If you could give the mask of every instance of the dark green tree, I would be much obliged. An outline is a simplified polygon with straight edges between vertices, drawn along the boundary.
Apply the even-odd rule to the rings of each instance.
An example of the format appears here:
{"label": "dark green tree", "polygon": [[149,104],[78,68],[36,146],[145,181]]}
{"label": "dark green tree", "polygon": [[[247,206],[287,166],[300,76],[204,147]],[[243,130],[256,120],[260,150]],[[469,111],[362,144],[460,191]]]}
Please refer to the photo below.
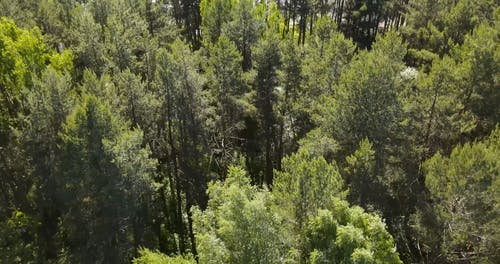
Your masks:
{"label": "dark green tree", "polygon": [[281,59],[278,40],[276,36],[269,32],[260,40],[255,49],[254,56],[256,75],[254,83],[254,87],[256,94],[256,100],[255,104],[257,109],[259,124],[263,141],[264,163],[263,178],[258,181],[261,184],[266,183],[271,185],[273,178],[273,170],[282,157],[277,157],[277,135],[277,109],[275,109],[277,98],[278,77],[277,72],[281,64]]}
{"label": "dark green tree", "polygon": [[60,134],[63,140],[60,175],[57,179],[57,183],[60,189],[60,199],[63,201],[59,232],[58,236],[62,238],[60,260],[72,262],[85,262],[89,261],[97,263],[122,262],[129,261],[136,250],[134,241],[142,239],[135,236],[134,224],[137,205],[143,197],[150,195],[153,189],[151,178],[155,168],[155,162],[149,158],[149,150],[141,148],[142,134],[141,130],[127,131],[119,116],[112,116],[109,107],[105,106],[94,95],[83,95],[82,101],[68,117]]}
{"label": "dark green tree", "polygon": [[59,188],[57,184],[57,178],[61,171],[61,151],[59,147],[63,142],[59,136],[67,116],[71,111],[74,105],[76,97],[73,88],[71,79],[68,74],[61,74],[50,68],[43,72],[41,78],[35,80],[34,87],[27,96],[27,105],[30,113],[27,117],[23,138],[23,146],[32,166],[32,172],[35,177],[35,188],[36,219],[41,223],[37,227],[38,236],[39,262],[43,262],[47,260],[55,260],[57,256],[57,240],[56,236],[58,219],[61,213],[62,202],[59,196]]}
{"label": "dark green tree", "polygon": [[238,0],[231,10],[230,20],[223,28],[223,33],[228,36],[230,40],[234,42],[243,57],[242,66],[244,71],[250,70],[252,66],[252,47],[257,41],[262,25],[262,21],[259,20],[257,16],[257,11],[254,6],[254,2],[250,0]]}
{"label": "dark green tree", "polygon": [[218,40],[222,33],[222,30],[225,24],[229,22],[231,18],[231,12],[232,8],[236,1],[230,0],[201,0],[200,3],[201,25],[201,29],[204,41],[207,41],[207,43],[214,43]]}
{"label": "dark green tree", "polygon": [[241,64],[242,58],[235,45],[228,38],[223,35],[209,49],[210,57],[206,69],[206,73],[208,81],[211,104],[215,112],[206,127],[211,135],[210,143],[217,170],[220,174],[225,175],[228,166],[232,161],[237,152],[241,152],[242,140],[241,135],[244,128],[244,120],[249,102],[245,99],[247,98],[248,88],[244,80]]}
{"label": "dark green tree", "polygon": [[438,153],[424,163],[426,177],[425,184],[429,189],[433,202],[432,207],[440,224],[437,231],[440,236],[440,245],[444,255],[450,262],[467,261],[486,263],[496,263],[500,257],[498,250],[499,234],[497,229],[500,210],[497,203],[500,198],[499,188],[498,153],[500,149],[500,134],[497,127],[486,140],[458,146],[454,148],[449,157]]}
{"label": "dark green tree", "polygon": [[[206,104],[202,97],[202,87],[205,82],[198,70],[200,65],[198,53],[191,52],[187,44],[177,39],[170,47],[170,51],[160,50],[158,60],[158,69],[159,93],[163,99],[160,128],[160,138],[162,142],[162,153],[160,159],[165,167],[164,173],[172,187],[171,194],[175,207],[175,231],[178,235],[178,251],[183,255],[189,248],[194,255],[196,251],[190,208],[197,204],[203,206],[206,202],[204,191],[207,185],[207,175],[201,166],[205,157],[207,146],[206,133],[202,125],[207,117]],[[183,218],[187,214],[187,219]]]}

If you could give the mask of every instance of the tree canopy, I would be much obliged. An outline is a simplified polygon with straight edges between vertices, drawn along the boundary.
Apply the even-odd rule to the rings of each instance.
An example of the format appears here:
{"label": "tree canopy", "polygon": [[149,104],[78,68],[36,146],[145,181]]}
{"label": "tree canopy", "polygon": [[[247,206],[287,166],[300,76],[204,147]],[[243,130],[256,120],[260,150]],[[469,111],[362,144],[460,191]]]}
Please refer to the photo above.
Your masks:
{"label": "tree canopy", "polygon": [[499,0],[286,0],[282,1],[228,0],[1,0],[0,13],[0,263],[300,263],[446,263],[499,263],[500,137],[500,6]]}

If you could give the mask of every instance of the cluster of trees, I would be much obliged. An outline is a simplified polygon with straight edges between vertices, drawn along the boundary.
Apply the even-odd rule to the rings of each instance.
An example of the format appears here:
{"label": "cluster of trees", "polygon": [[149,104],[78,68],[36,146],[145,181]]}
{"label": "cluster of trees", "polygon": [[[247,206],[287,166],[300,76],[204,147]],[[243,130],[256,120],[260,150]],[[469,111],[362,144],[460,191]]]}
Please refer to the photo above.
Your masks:
{"label": "cluster of trees", "polygon": [[349,0],[321,1],[295,0],[275,1],[229,0],[1,0],[0,5],[0,233],[0,259],[7,263],[454,263],[500,263],[500,106],[500,4],[499,0]]}

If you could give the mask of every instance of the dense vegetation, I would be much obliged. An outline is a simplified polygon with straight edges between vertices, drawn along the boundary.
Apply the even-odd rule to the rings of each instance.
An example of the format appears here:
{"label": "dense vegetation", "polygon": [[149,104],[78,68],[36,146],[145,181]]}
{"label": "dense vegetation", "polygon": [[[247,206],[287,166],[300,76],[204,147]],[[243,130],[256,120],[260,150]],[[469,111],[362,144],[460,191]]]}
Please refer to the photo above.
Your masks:
{"label": "dense vegetation", "polygon": [[0,0],[0,263],[384,263],[500,263],[500,0],[289,0],[265,1],[243,0]]}

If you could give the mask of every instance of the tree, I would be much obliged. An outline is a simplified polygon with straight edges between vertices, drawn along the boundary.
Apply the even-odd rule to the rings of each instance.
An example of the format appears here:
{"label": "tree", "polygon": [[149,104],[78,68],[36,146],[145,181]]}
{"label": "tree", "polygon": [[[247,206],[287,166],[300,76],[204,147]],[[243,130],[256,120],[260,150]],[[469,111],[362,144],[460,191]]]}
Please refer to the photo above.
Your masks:
{"label": "tree", "polygon": [[71,62],[72,56],[70,52],[65,52],[61,54],[57,54],[46,46],[43,41],[40,31],[36,28],[31,30],[21,29],[16,26],[13,21],[6,18],[1,18],[0,29],[0,52],[5,54],[0,61],[0,70],[2,74],[0,78],[0,119],[1,130],[5,130],[10,118],[15,118],[16,112],[22,109],[21,94],[25,89],[30,89],[33,83],[33,77],[37,76],[48,64],[52,64],[52,67],[58,70],[69,70],[73,64]]}
{"label": "tree", "polygon": [[[306,109],[300,104],[303,86],[303,77],[302,73],[303,59],[302,49],[295,45],[293,39],[289,38],[282,42],[280,47],[282,60],[282,64],[281,68],[278,72],[278,81],[280,89],[278,93],[278,98],[277,107],[279,127],[278,131],[277,156],[282,157],[296,149],[297,140],[305,135],[310,129],[312,125],[308,119]],[[278,161],[276,168],[281,171],[281,161]]]}
{"label": "tree", "polygon": [[65,24],[63,13],[64,10],[59,2],[55,0],[44,0],[40,2],[37,12],[37,16],[38,24],[45,35],[46,40],[53,46],[57,48],[58,43],[61,39],[67,26],[70,24]]}
{"label": "tree", "polygon": [[289,217],[293,219],[297,229],[303,228],[310,217],[316,214],[317,210],[327,208],[330,202],[335,198],[344,198],[345,194],[342,178],[335,164],[328,163],[324,158],[312,156],[307,150],[299,149],[299,151],[283,159],[283,171],[277,171],[275,181],[273,185],[273,192],[278,206],[290,213]]}
{"label": "tree", "polygon": [[383,38],[378,38],[371,52],[361,51],[346,71],[341,75],[332,108],[327,109],[326,125],[333,124],[331,128],[335,139],[339,141],[345,152],[350,153],[354,152],[356,146],[363,138],[368,138],[373,144],[376,155],[377,166],[379,170],[386,156],[391,139],[397,131],[397,127],[401,117],[401,105],[398,99],[398,94],[401,89],[399,82],[399,74],[402,69],[402,60],[405,50],[400,38],[394,33],[389,33]]}
{"label": "tree", "polygon": [[315,103],[320,103],[323,96],[333,96],[336,92],[336,86],[342,73],[348,68],[348,65],[354,56],[355,45],[351,40],[347,39],[340,33],[335,31],[335,23],[329,18],[325,17],[318,19],[314,33],[310,38],[306,50],[306,54],[302,68],[304,79],[304,95],[301,97],[305,108],[312,109],[310,115],[313,115],[317,107]]}
{"label": "tree", "polygon": [[402,263],[395,249],[393,240],[391,236],[386,230],[386,226],[378,216],[366,213],[359,207],[349,207],[347,202],[339,200],[332,201],[334,210],[319,210],[318,215],[310,220],[306,229],[306,235],[310,254],[309,259],[309,263]]}
{"label": "tree", "polygon": [[90,261],[100,263],[130,261],[134,250],[134,240],[140,240],[140,237],[135,237],[134,228],[135,215],[137,206],[142,197],[149,195],[153,188],[151,180],[152,174],[155,168],[155,161],[148,158],[149,151],[141,148],[142,138],[142,132],[138,130],[128,132],[117,116],[112,116],[109,108],[102,104],[94,95],[84,95],[81,102],[68,117],[60,134],[63,140],[63,150],[60,173],[57,183],[60,189],[60,197],[63,201],[59,236],[65,238],[62,242],[62,260],[73,262]]}
{"label": "tree", "polygon": [[429,74],[421,72],[415,72],[416,85],[412,88],[407,89],[409,93],[406,97],[410,98],[404,102],[406,114],[414,121],[411,125],[414,136],[417,144],[423,147],[421,151],[422,160],[431,155],[440,149],[450,151],[452,146],[458,142],[464,133],[469,133],[474,127],[474,117],[472,113],[465,108],[463,101],[463,91],[460,85],[465,81],[462,73],[452,59],[446,56],[442,59],[435,60],[432,64]]}
{"label": "tree", "polygon": [[374,197],[384,191],[380,187],[379,179],[376,178],[375,167],[375,152],[373,149],[373,145],[366,139],[362,139],[359,144],[359,148],[351,155],[346,158],[347,163],[346,174],[346,183],[348,184],[350,192],[349,195],[349,200],[366,208],[372,201],[380,200]]}
{"label": "tree", "polygon": [[277,144],[277,134],[276,132],[277,126],[275,105],[277,100],[276,89],[278,85],[278,80],[277,71],[280,66],[281,62],[278,39],[274,34],[268,31],[267,37],[261,39],[256,48],[254,55],[255,67],[257,74],[254,83],[254,88],[256,92],[256,100],[255,104],[257,109],[259,124],[261,128],[264,141],[264,157],[265,162],[263,179],[258,182],[261,184],[266,183],[271,185],[273,178],[273,169],[275,165],[282,158],[275,156]]}
{"label": "tree", "polygon": [[0,221],[0,255],[2,259],[11,263],[35,263],[37,256],[37,244],[35,241],[36,235],[35,224],[31,218],[21,211],[16,210],[12,212],[12,215],[4,221]]}
{"label": "tree", "polygon": [[154,140],[157,129],[157,125],[156,122],[161,110],[161,101],[157,98],[153,91],[148,90],[145,83],[140,79],[140,76],[134,74],[128,69],[119,73],[114,76],[115,88],[116,93],[112,94],[118,100],[114,102],[113,109],[120,109],[121,114],[129,121],[132,128],[141,128],[145,134],[144,142],[150,142]]}
{"label": "tree", "polygon": [[210,103],[214,109],[213,117],[208,120],[209,122],[206,126],[210,132],[212,155],[215,160],[217,170],[220,174],[225,175],[228,166],[242,145],[241,135],[245,125],[243,121],[246,115],[245,113],[249,103],[246,99],[248,88],[244,80],[241,65],[242,58],[235,45],[226,36],[222,35],[215,44],[211,45],[209,51],[210,55],[206,69],[206,73],[209,87]]}
{"label": "tree", "polygon": [[64,143],[59,136],[67,116],[75,105],[76,95],[73,89],[71,78],[68,74],[59,73],[52,68],[48,68],[43,72],[41,77],[34,80],[34,88],[27,95],[27,107],[30,114],[26,118],[26,122],[22,139],[23,147],[32,167],[32,174],[34,178],[34,203],[37,211],[32,217],[41,223],[37,227],[38,240],[37,244],[39,249],[38,256],[40,262],[47,260],[55,260],[57,256],[57,240],[56,236],[58,219],[61,213],[62,202],[59,196],[57,178],[60,172],[61,152],[59,146]]}
{"label": "tree", "polygon": [[247,176],[245,171],[239,167],[230,167],[225,182],[216,182],[211,184],[208,189],[209,198],[208,207],[203,211],[196,210],[194,214],[196,234],[200,263],[281,263],[286,253],[283,242],[286,238],[281,232],[279,221],[269,205],[270,199],[270,193],[250,185],[250,180]]}
{"label": "tree", "polygon": [[498,204],[500,197],[499,188],[500,184],[498,158],[500,147],[500,131],[497,127],[490,136],[482,141],[460,145],[453,149],[449,157],[438,153],[424,163],[425,174],[426,178],[425,183],[431,194],[433,201],[432,206],[440,224],[438,231],[441,237],[441,244],[443,252],[449,261],[475,261],[487,263],[496,263],[500,258],[497,248],[499,243],[498,222],[500,211]]}
{"label": "tree", "polygon": [[0,260],[16,263],[119,263],[123,262],[230,263],[398,263],[400,259],[409,263],[498,262],[498,221],[496,167],[498,124],[500,120],[499,0],[290,0],[278,1],[226,0],[0,0],[0,22]]}
{"label": "tree", "polygon": [[[411,235],[407,224],[409,217],[413,212],[423,189],[423,182],[418,174],[419,162],[418,156],[412,141],[411,132],[408,128],[403,106],[403,93],[406,84],[401,75],[403,68],[402,60],[406,50],[399,37],[394,33],[388,33],[383,37],[378,37],[370,52],[361,51],[341,75],[335,96],[326,99],[326,104],[333,107],[325,107],[319,120],[323,131],[327,131],[340,147],[334,157],[346,173],[347,179],[353,188],[363,188],[354,191],[350,198],[353,203],[359,202],[365,209],[381,212],[386,219],[391,233],[395,238],[401,253],[406,258],[413,255],[413,249],[416,245],[411,242]],[[370,188],[370,194],[361,193],[364,188]],[[368,140],[372,145],[369,149],[363,140]],[[365,162],[357,162],[358,158],[362,160],[368,158]],[[367,154],[373,151],[373,156]]]}
{"label": "tree", "polygon": [[91,13],[79,5],[74,10],[74,19],[71,26],[70,37],[71,41],[70,46],[75,55],[75,62],[74,60],[77,80],[81,78],[85,69],[88,69],[99,75],[104,71],[105,62],[104,60],[105,48],[103,42],[103,26],[95,22]]}
{"label": "tree", "polygon": [[410,1],[406,16],[407,26],[402,29],[410,47],[407,59],[415,66],[431,63],[434,59],[450,52],[454,45],[461,45],[466,35],[472,31],[480,22],[492,21],[494,16],[494,5],[495,0],[485,0],[481,1],[465,0],[454,1],[446,0],[432,1],[427,0],[423,1]]}
{"label": "tree", "polygon": [[500,120],[500,113],[495,104],[500,98],[499,88],[500,82],[498,78],[500,65],[500,43],[498,34],[496,34],[500,28],[500,9],[496,9],[495,18],[493,24],[483,23],[477,26],[471,34],[465,36],[464,44],[456,50],[457,58],[459,65],[457,67],[464,78],[465,96],[463,103],[467,110],[471,111],[478,117],[479,121],[478,130],[482,130],[487,134]]}
{"label": "tree", "polygon": [[170,10],[166,0],[161,1],[147,1],[145,4],[145,19],[147,23],[149,32],[151,36],[158,39],[160,43],[170,43],[175,40],[179,33],[180,29],[176,26],[174,18],[171,10]]}
{"label": "tree", "polygon": [[[269,192],[266,187],[262,188],[250,185],[250,180],[241,167],[231,166],[224,182],[217,181],[210,184],[208,190],[209,199],[207,208],[202,211],[196,207],[193,213],[199,263],[335,263],[340,260],[349,263],[401,263],[395,249],[392,237],[385,229],[385,225],[378,216],[366,213],[359,207],[349,207],[347,202],[340,199],[345,193],[342,189],[342,180],[336,168],[323,159],[309,156],[307,152],[299,152],[283,162],[287,172],[277,175],[273,191]],[[141,257],[135,261],[182,261],[181,256],[174,259],[144,250]],[[302,214],[304,218],[303,226],[297,229],[295,220]],[[297,248],[304,251],[298,253]]]}
{"label": "tree", "polygon": [[109,72],[117,74],[118,72],[123,71],[128,68],[137,73],[139,64],[143,56],[148,52],[146,49],[151,42],[146,22],[137,12],[131,11],[131,7],[128,7],[124,2],[118,5],[116,12],[109,13],[105,30],[105,40],[104,42],[106,66]]}
{"label": "tree", "polygon": [[317,215],[319,209],[328,209],[331,202],[334,198],[344,198],[346,193],[343,187],[343,181],[337,168],[334,164],[329,164],[324,158],[312,156],[307,150],[299,149],[299,151],[283,159],[283,171],[276,173],[275,179],[273,185],[273,195],[277,209],[288,220],[286,224],[294,236],[293,240],[297,242],[297,248],[304,259],[309,253],[305,248],[306,239],[303,234],[309,219]]}
{"label": "tree", "polygon": [[0,17],[6,17],[14,21],[18,25],[22,27],[31,28],[35,26],[35,22],[34,18],[36,11],[38,5],[40,1],[32,0],[21,1],[13,0],[6,0],[1,2],[0,3]]}
{"label": "tree", "polygon": [[440,149],[448,154],[457,142],[461,142],[483,136],[490,132],[497,120],[495,110],[491,106],[498,96],[494,88],[498,85],[494,77],[496,73],[495,58],[494,51],[499,48],[494,39],[493,27],[480,24],[473,33],[466,36],[464,44],[460,46],[455,46],[452,50],[452,56],[445,55],[442,59],[435,59],[428,69],[428,73],[410,68],[404,71],[402,77],[408,80],[413,79],[414,84],[405,91],[406,95],[409,99],[404,101],[406,114],[414,120],[412,124],[417,143],[423,147],[421,160],[425,159]]}
{"label": "tree", "polygon": [[177,256],[175,257],[170,257],[159,252],[152,251],[147,249],[140,249],[139,252],[140,256],[136,258],[131,262],[134,264],[192,264],[196,263],[192,258],[188,257]]}
{"label": "tree", "polygon": [[[10,20],[6,18],[0,18],[0,51],[1,55],[0,63],[0,178],[4,183],[0,188],[0,222],[7,223],[5,232],[19,235],[26,234],[25,239],[19,240],[17,247],[25,246],[31,250],[44,250],[33,242],[30,246],[29,239],[35,240],[40,230],[35,225],[38,221],[38,190],[44,188],[46,174],[42,175],[37,174],[40,170],[54,165],[45,163],[50,161],[52,152],[41,151],[45,156],[39,156],[41,152],[33,151],[27,146],[29,141],[41,143],[40,149],[46,150],[47,146],[55,147],[52,140],[56,137],[57,130],[45,129],[49,126],[57,126],[65,107],[54,106],[52,110],[52,102],[58,101],[59,95],[54,95],[46,85],[42,89],[38,80],[43,79],[54,86],[54,90],[66,90],[66,86],[60,84],[58,71],[72,70],[72,55],[69,51],[58,54],[46,46],[39,30],[35,29],[20,29]],[[30,220],[23,222],[22,232],[8,229],[14,225],[8,224],[9,218],[13,217],[13,221],[17,221],[14,212],[21,212],[24,219]],[[33,99],[36,94],[48,101],[33,108]],[[36,116],[51,124],[39,123],[29,116],[32,112]],[[44,133],[50,133],[49,137],[44,139],[51,143],[39,142],[41,135],[48,136]],[[30,252],[33,260],[44,255],[37,252]],[[53,78],[47,77],[45,71],[48,67],[53,75],[58,76]],[[39,112],[50,112],[47,120],[45,113]],[[14,251],[12,256],[19,253]],[[55,114],[54,111],[63,111]],[[31,160],[35,155],[37,159]]]}
{"label": "tree", "polygon": [[200,8],[200,0],[175,0],[171,2],[172,7],[167,7],[171,4],[167,0],[163,2],[162,0],[164,6],[172,10],[175,21],[181,32],[183,36],[193,49],[197,49],[200,48],[201,40],[201,36],[200,27],[201,23]]}
{"label": "tree", "polygon": [[[207,146],[206,133],[202,125],[206,117],[206,105],[202,97],[202,88],[204,84],[204,80],[198,71],[199,61],[199,55],[190,51],[189,46],[180,40],[176,40],[170,47],[170,51],[161,50],[158,55],[158,68],[159,94],[163,97],[161,128],[159,138],[165,141],[159,159],[164,162],[165,173],[172,187],[172,196],[175,200],[176,220],[176,232],[179,236],[178,249],[181,254],[186,253],[188,242],[185,237],[189,235],[191,251],[195,255],[196,249],[194,235],[192,228],[192,220],[190,209],[195,204],[205,205],[206,201],[205,190],[207,182],[207,176],[201,167]],[[187,213],[187,225],[185,224],[183,212]]]}
{"label": "tree", "polygon": [[353,1],[344,1],[346,2],[344,10],[346,23],[340,23],[340,29],[346,36],[351,38],[362,48],[370,47],[372,42],[374,41],[378,30],[379,24],[384,15],[383,12],[384,11],[383,6],[386,1],[355,0]]}
{"label": "tree", "polygon": [[218,40],[222,33],[222,29],[224,28],[225,24],[229,22],[231,18],[231,12],[232,8],[236,1],[230,0],[201,0],[200,3],[201,27],[203,38],[208,43],[214,43]]}
{"label": "tree", "polygon": [[236,45],[243,57],[242,63],[242,67],[244,71],[250,70],[252,66],[252,45],[256,44],[261,27],[262,22],[257,17],[257,12],[252,0],[239,0],[231,10],[231,18],[227,24],[223,28],[222,32],[230,38]]}

